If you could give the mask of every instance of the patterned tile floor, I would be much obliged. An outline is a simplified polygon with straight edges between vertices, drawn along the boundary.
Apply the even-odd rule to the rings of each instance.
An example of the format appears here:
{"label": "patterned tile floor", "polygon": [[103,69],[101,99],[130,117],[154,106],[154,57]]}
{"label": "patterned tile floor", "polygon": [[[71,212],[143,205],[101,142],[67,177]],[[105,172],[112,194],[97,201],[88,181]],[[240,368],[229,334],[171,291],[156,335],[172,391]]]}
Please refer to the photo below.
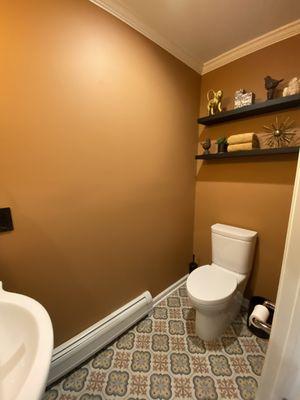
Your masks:
{"label": "patterned tile floor", "polygon": [[88,400],[121,399],[136,400],[159,399],[163,400],[174,399],[194,399],[198,400],[237,399],[249,400],[254,399],[263,364],[268,341],[255,337],[247,328],[245,311],[242,311],[222,336],[213,342],[204,342],[195,335],[195,313],[190,305],[184,285],[155,307],[151,316],[144,319],[92,359],[68,376],[58,384],[50,388],[45,394],[43,400]]}

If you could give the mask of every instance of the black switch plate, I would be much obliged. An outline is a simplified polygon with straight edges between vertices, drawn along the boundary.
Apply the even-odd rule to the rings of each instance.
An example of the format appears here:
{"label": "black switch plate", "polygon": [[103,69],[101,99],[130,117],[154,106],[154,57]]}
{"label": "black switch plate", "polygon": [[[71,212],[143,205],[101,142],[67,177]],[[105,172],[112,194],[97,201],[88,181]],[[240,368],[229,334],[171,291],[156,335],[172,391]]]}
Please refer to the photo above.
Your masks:
{"label": "black switch plate", "polygon": [[9,207],[5,207],[7,208],[0,208],[0,232],[12,231],[14,229],[12,220],[11,211]]}

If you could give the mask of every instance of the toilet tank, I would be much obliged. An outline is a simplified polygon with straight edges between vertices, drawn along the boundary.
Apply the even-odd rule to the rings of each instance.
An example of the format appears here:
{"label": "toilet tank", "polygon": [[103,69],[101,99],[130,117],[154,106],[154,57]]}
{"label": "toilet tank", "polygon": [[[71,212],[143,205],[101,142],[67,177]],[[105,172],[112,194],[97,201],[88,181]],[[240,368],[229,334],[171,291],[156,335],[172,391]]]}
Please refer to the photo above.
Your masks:
{"label": "toilet tank", "polygon": [[218,223],[211,226],[212,244],[212,262],[222,267],[235,272],[246,275],[250,273],[252,266],[256,240],[257,236],[257,232]]}

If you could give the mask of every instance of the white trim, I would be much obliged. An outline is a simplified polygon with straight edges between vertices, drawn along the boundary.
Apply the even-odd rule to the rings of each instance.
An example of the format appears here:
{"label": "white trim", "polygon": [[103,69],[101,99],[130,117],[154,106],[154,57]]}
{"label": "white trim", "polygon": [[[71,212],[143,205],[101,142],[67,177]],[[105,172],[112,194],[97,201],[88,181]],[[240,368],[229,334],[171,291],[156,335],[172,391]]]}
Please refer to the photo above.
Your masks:
{"label": "white trim", "polygon": [[153,298],[153,306],[156,306],[159,302],[163,300],[173,292],[185,283],[187,279],[188,275],[187,273],[186,275],[181,278],[176,282],[171,285],[163,291]]}
{"label": "white trim", "polygon": [[203,75],[209,72],[254,52],[298,34],[300,34],[300,18],[294,21],[269,32],[232,49],[214,58],[203,63],[196,57],[186,52],[183,48],[172,42],[156,32],[151,28],[140,21],[122,2],[114,3],[108,0],[88,0],[119,19],[149,39],[154,42],[174,56],[200,74]]}
{"label": "white trim", "polygon": [[64,343],[54,349],[52,357],[50,370],[48,378],[47,385],[50,385],[72,370],[101,349],[115,339],[149,313],[155,305],[177,289],[186,281],[188,274],[181,278],[176,282],[160,293],[153,299],[149,291],[144,292],[144,293],[109,315]]}
{"label": "white trim", "polygon": [[299,265],[300,251],[299,247],[300,227],[300,157],[298,157],[298,161],[293,194],[286,239],[281,272],[276,302],[276,306],[268,348],[257,394],[257,400],[262,400],[267,399],[274,400],[286,398],[292,400],[299,399],[300,383],[299,379],[300,361],[300,345],[299,336],[300,322],[299,318],[300,304],[300,272]]}
{"label": "white trim", "polygon": [[149,27],[144,24],[133,15],[124,5],[112,3],[111,1],[107,0],[88,0],[119,19],[158,45],[194,70],[200,74],[201,73],[202,63],[196,58],[189,54],[182,48],[159,34]]}
{"label": "white trim", "polygon": [[209,72],[254,52],[298,34],[300,34],[300,18],[294,21],[247,42],[228,51],[204,63],[203,65],[201,74],[203,75]]}
{"label": "white trim", "polygon": [[188,275],[187,274],[153,298],[148,290],[144,293],[109,315],[64,343],[54,349],[51,362],[50,370],[47,383],[48,386],[58,380],[115,339],[149,313],[159,302],[163,300],[186,282]]}
{"label": "white trim", "polygon": [[153,29],[141,22],[126,6],[122,1],[114,2],[107,0],[88,0],[103,9],[128,25],[158,45],[178,59],[200,74],[203,75],[229,63],[254,52],[298,34],[300,34],[300,18],[294,21],[244,43],[212,59],[202,63],[201,60],[186,52],[186,50],[153,30]]}
{"label": "white trim", "polygon": [[52,357],[49,375],[47,384],[50,385],[97,352],[149,313],[152,309],[153,304],[151,293],[147,291],[98,322],[61,345],[54,349]]}

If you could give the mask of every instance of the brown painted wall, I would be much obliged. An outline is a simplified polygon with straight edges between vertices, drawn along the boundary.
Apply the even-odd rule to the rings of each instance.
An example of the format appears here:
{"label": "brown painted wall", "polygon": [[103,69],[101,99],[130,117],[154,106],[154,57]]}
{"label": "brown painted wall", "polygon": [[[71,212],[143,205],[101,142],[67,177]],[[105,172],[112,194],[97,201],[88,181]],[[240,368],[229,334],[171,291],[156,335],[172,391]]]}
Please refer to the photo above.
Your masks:
{"label": "brown painted wall", "polygon": [[1,3],[0,28],[1,59],[0,64],[0,125],[1,139],[0,176],[0,205],[12,207],[15,231],[0,236],[0,276],[6,290],[20,292],[36,298],[47,308],[54,324],[56,344],[68,339],[147,289],[155,295],[185,274],[192,254],[194,199],[194,155],[196,150],[200,76],[137,32],[86,0],[34,0],[14,2],[7,0]]}
{"label": "brown painted wall", "polygon": [[[281,267],[297,158],[292,156],[250,158],[209,162],[197,162],[196,205],[194,235],[194,249],[200,264],[211,263],[210,227],[213,223],[218,222],[256,230],[259,234],[259,238],[253,272],[246,292],[248,296],[253,294],[262,295],[275,300]],[[265,94],[263,78],[268,74],[276,78],[284,78],[288,80],[300,72],[300,35],[294,37],[261,50],[204,75],[201,84],[201,108],[200,115],[207,115],[206,106],[206,93],[211,88],[224,90],[224,107],[233,108],[232,100],[235,90],[242,88],[254,91],[259,102],[265,99]],[[274,113],[200,129],[200,141],[208,136],[214,139],[220,136],[227,136],[237,133],[262,131],[262,125],[273,123],[276,114],[281,118],[289,116],[300,126],[300,110],[289,110],[284,112]],[[198,152],[203,152],[200,144]]]}

